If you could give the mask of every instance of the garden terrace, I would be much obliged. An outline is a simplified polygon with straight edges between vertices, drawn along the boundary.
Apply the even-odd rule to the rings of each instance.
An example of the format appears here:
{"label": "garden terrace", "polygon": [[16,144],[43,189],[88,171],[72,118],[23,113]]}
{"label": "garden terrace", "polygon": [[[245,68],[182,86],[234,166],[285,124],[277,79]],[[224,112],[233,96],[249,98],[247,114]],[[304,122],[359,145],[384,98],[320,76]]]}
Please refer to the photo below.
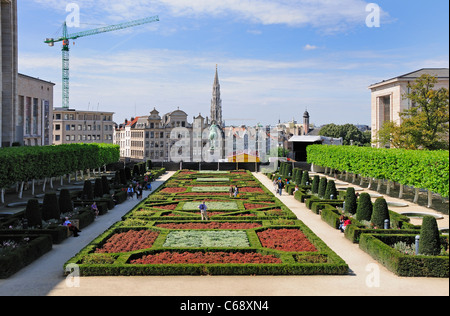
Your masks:
{"label": "garden terrace", "polygon": [[[177,173],[155,192],[129,212],[117,223],[97,238],[66,264],[75,263],[79,265],[81,274],[85,276],[128,275],[340,275],[348,274],[348,265],[321,240],[250,173],[245,171],[201,172],[182,170]],[[202,221],[198,207],[205,200],[207,205],[210,220]],[[228,192],[230,183],[243,189],[238,197],[231,197]]]}

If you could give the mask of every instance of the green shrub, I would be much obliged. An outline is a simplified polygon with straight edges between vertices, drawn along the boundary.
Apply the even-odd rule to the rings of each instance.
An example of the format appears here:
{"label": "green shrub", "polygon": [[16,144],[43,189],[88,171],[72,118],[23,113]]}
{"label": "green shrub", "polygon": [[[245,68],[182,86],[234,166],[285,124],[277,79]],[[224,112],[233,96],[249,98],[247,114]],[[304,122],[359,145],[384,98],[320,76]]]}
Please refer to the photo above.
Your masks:
{"label": "green shrub", "polygon": [[345,212],[352,214],[356,214],[357,208],[357,200],[355,192],[355,190],[353,187],[349,187],[346,191],[345,202]]}
{"label": "green shrub", "polygon": [[103,187],[102,180],[99,178],[98,177],[95,181],[94,188],[94,197],[102,197],[103,195]]}
{"label": "green shrub", "polygon": [[384,228],[384,223],[386,219],[390,219],[389,211],[388,208],[386,200],[383,198],[378,198],[375,202],[373,206],[373,211],[371,221],[374,226],[380,229]]}
{"label": "green shrub", "polygon": [[319,190],[319,186],[320,178],[318,175],[315,175],[313,179],[312,187],[311,190],[313,194],[318,194]]}
{"label": "green shrub", "polygon": [[65,189],[62,189],[60,193],[59,200],[59,206],[60,212],[65,213],[74,211],[73,210],[73,206],[72,201],[69,190]]}
{"label": "green shrub", "polygon": [[92,200],[94,198],[93,195],[93,190],[91,181],[87,180],[84,182],[83,191],[83,199],[90,200]]}
{"label": "green shrub", "polygon": [[110,194],[110,186],[108,180],[106,176],[102,176],[101,180],[102,182],[103,195],[104,194]]}
{"label": "green shrub", "polygon": [[[334,180],[329,180],[331,181],[328,181],[326,189],[324,198],[329,199],[337,199],[337,192]],[[333,196],[333,198],[330,197]]]}
{"label": "green shrub", "polygon": [[420,255],[430,255],[434,256],[439,255],[441,251],[440,236],[436,218],[432,216],[424,216],[420,235],[419,250]]}
{"label": "green shrub", "polygon": [[320,198],[324,198],[325,196],[327,184],[327,178],[323,177],[321,177],[319,184],[318,195]]}
{"label": "green shrub", "polygon": [[310,184],[309,181],[310,183],[309,173],[308,171],[304,171],[302,175],[301,185],[305,185],[303,186]]}
{"label": "green shrub", "polygon": [[369,193],[361,193],[358,200],[356,214],[356,219],[359,221],[370,221],[372,217],[373,210],[373,206],[370,195]]}
{"label": "green shrub", "polygon": [[59,220],[60,218],[60,210],[56,193],[46,193],[44,197],[42,211],[42,219],[45,220],[55,219]]}
{"label": "green shrub", "polygon": [[303,171],[304,170],[298,169],[295,179],[295,183],[298,185],[301,185],[302,181]]}
{"label": "green shrub", "polygon": [[25,215],[28,222],[28,226],[31,227],[41,227],[42,225],[42,215],[39,203],[37,199],[31,199],[27,201],[27,206],[25,211]]}

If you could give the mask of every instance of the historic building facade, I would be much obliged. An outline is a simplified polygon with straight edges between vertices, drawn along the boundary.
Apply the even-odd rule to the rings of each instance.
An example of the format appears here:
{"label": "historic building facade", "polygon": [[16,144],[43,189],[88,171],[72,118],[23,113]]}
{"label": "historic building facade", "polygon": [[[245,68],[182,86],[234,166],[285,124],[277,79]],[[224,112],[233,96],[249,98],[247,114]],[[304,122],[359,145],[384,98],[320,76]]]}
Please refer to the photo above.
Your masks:
{"label": "historic building facade", "polygon": [[[371,91],[371,103],[372,137],[375,141],[378,132],[385,122],[396,122],[397,124],[401,124],[401,120],[400,113],[413,106],[412,101],[405,97],[410,91],[407,84],[413,84],[415,80],[424,74],[428,74],[437,77],[438,81],[434,89],[439,89],[443,87],[449,88],[449,68],[425,68],[371,85],[369,88]],[[380,144],[373,144],[377,147],[383,146]]]}

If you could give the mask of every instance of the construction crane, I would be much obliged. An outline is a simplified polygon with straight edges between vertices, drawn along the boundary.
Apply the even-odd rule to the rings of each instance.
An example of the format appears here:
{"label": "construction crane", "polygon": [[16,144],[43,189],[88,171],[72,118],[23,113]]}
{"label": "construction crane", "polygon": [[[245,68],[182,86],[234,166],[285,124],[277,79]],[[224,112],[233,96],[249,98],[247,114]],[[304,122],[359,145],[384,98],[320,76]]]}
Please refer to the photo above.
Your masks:
{"label": "construction crane", "polygon": [[70,40],[75,40],[79,38],[84,37],[120,30],[137,26],[145,24],[159,21],[159,17],[155,16],[119,24],[108,26],[71,34],[68,33],[67,25],[64,21],[63,28],[63,33],[61,37],[57,39],[51,38],[47,38],[44,42],[48,44],[51,48],[56,43],[61,41],[63,45],[62,50],[62,107],[68,109],[69,107],[69,50]]}

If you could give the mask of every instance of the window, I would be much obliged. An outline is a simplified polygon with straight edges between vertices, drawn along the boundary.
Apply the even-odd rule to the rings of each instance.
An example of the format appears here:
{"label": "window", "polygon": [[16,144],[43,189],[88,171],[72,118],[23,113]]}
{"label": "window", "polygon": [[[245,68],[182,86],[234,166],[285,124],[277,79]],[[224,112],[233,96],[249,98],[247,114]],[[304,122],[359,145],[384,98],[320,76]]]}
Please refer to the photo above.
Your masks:
{"label": "window", "polygon": [[57,131],[61,130],[61,125],[60,124],[56,124],[55,126],[55,130]]}
{"label": "window", "polygon": [[66,127],[66,131],[70,131],[70,127],[71,128],[69,124],[67,124]]}

